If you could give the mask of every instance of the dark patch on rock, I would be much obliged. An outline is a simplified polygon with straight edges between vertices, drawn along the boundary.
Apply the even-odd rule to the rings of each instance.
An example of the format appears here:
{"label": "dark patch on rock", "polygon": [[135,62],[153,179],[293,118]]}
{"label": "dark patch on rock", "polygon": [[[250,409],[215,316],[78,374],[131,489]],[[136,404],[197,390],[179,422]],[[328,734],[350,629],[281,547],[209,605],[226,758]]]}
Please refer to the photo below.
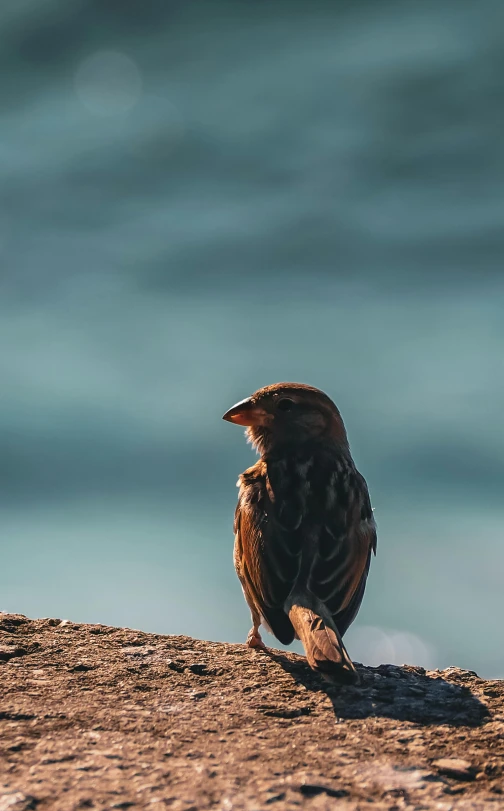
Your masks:
{"label": "dark patch on rock", "polygon": [[316,784],[304,784],[300,786],[300,792],[304,795],[310,797],[321,794],[325,794],[330,797],[340,798],[348,796],[349,792],[343,789],[333,789],[327,786]]}
{"label": "dark patch on rock", "polygon": [[94,666],[83,663],[79,663],[74,666],[69,668],[69,672],[75,673],[78,672],[85,672],[89,671],[93,669],[93,667]]}

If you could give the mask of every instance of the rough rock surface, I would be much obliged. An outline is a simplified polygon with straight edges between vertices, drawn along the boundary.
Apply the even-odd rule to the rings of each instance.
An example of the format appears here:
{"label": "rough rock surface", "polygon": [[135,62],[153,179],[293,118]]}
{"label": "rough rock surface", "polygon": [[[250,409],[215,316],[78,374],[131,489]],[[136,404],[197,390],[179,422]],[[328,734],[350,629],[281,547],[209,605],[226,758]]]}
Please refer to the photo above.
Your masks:
{"label": "rough rock surface", "polygon": [[297,654],[249,651],[246,647],[52,619],[30,620],[21,615],[0,614],[0,811],[165,808],[177,811],[212,808],[219,809],[355,809],[504,809],[504,681],[484,681],[473,673],[456,668],[431,673],[412,666],[359,667],[362,686],[334,686],[320,680]]}

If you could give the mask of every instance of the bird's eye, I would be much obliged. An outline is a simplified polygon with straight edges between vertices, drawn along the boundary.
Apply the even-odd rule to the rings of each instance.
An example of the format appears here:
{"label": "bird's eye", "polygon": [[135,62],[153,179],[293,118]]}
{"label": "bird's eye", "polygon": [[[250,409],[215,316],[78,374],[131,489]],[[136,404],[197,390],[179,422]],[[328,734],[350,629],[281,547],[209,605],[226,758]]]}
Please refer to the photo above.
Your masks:
{"label": "bird's eye", "polygon": [[293,408],[294,404],[294,401],[288,398],[283,398],[277,402],[277,409],[283,411],[289,411]]}

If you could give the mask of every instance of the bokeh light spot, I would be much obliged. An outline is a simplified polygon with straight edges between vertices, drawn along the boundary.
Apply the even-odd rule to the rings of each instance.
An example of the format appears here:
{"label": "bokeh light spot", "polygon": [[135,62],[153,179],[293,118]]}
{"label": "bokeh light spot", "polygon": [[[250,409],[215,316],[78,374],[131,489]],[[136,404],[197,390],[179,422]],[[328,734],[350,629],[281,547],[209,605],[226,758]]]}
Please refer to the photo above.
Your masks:
{"label": "bokeh light spot", "polygon": [[142,92],[142,79],[139,69],[133,60],[123,53],[114,51],[101,51],[93,54],[82,61],[75,74],[75,88],[77,96],[83,105],[93,114],[101,116],[110,116],[127,113],[137,104]]}
{"label": "bokeh light spot", "polygon": [[405,664],[422,666],[427,669],[432,669],[436,667],[436,652],[432,646],[415,634],[391,629],[372,626],[356,626],[349,631],[347,641],[347,647],[353,659],[361,662],[366,665],[374,667],[384,664],[401,665]]}

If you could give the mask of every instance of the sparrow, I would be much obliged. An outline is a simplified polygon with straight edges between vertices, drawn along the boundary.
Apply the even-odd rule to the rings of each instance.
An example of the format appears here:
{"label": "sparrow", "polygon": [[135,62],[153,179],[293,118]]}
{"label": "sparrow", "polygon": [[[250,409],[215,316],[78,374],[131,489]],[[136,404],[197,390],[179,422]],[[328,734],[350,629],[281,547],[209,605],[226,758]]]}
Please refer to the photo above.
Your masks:
{"label": "sparrow", "polygon": [[261,623],[283,644],[288,645],[296,638],[301,640],[310,667],[332,681],[359,682],[355,667],[341,639],[356,616],[363,598],[372,553],[376,554],[376,527],[366,481],[356,468],[351,455],[347,435],[340,412],[331,399],[316,387],[297,383],[278,383],[260,389],[228,410],[222,419],[246,428],[246,436],[260,456],[259,461],[239,476],[239,493],[234,524],[234,564],[253,620],[246,644],[253,648],[265,648],[259,630]]}

